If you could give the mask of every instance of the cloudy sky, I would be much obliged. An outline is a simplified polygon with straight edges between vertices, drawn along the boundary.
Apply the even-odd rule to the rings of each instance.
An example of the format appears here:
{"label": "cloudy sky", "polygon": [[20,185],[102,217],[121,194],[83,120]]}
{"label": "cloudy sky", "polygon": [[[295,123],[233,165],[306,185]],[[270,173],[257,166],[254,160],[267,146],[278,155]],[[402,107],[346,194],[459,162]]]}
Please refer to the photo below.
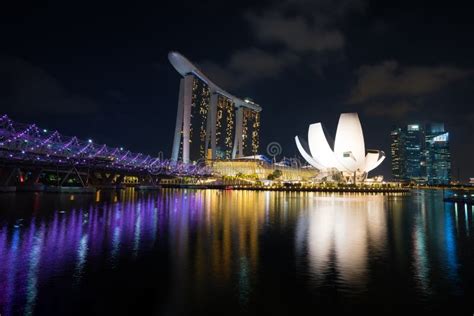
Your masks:
{"label": "cloudy sky", "polygon": [[[180,77],[167,60],[169,50],[177,50],[199,66],[212,80],[236,95],[250,97],[263,106],[261,140],[263,153],[268,143],[275,141],[281,143],[285,155],[294,156],[297,150],[293,140],[295,135],[306,135],[308,124],[322,121],[329,133],[334,134],[339,112],[357,111],[361,118],[368,148],[382,149],[389,153],[390,131],[394,126],[432,121],[443,122],[451,133],[454,177],[459,172],[462,178],[474,177],[474,165],[471,158],[474,153],[474,51],[472,11],[466,3],[453,1],[438,6],[431,1],[303,0],[261,1],[155,1],[154,5],[142,5],[132,2],[126,5],[102,2],[37,1],[0,4],[0,110],[19,122],[35,122],[49,129],[57,129],[64,133],[153,154],[163,151],[166,157],[170,155]],[[377,171],[390,178],[390,161],[386,161]]]}

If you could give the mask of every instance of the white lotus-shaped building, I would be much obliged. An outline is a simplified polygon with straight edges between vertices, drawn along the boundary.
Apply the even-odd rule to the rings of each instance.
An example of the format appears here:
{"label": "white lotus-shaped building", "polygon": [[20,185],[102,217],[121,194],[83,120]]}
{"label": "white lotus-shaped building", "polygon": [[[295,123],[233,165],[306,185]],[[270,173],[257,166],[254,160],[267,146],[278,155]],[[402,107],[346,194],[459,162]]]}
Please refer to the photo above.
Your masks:
{"label": "white lotus-shaped building", "polygon": [[368,150],[366,154],[363,133],[359,118],[357,113],[342,113],[339,118],[334,145],[334,149],[332,149],[327,140],[321,123],[310,124],[308,132],[308,145],[310,153],[303,147],[297,135],[295,138],[296,144],[299,151],[305,160],[312,166],[322,171],[332,170],[336,169],[344,174],[355,175],[359,178],[365,178],[368,172],[378,167],[385,158],[385,152],[377,150]]}

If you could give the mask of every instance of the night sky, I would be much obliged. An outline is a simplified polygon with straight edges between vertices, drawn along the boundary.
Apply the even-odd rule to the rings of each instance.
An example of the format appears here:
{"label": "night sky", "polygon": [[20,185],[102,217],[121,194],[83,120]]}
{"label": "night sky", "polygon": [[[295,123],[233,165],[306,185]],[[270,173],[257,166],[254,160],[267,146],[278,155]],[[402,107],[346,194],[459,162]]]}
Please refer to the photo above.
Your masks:
{"label": "night sky", "polygon": [[[170,50],[177,50],[200,67],[214,82],[235,95],[252,98],[262,106],[261,152],[265,153],[266,144],[275,141],[282,145],[284,156],[294,156],[297,152],[294,135],[306,136],[308,124],[321,121],[333,137],[340,112],[358,112],[363,126],[367,148],[383,149],[389,157],[390,131],[394,126],[431,121],[443,122],[450,133],[454,179],[474,177],[474,50],[472,10],[464,2],[450,1],[438,5],[431,1],[295,0],[274,1],[154,1],[152,5],[139,5],[137,0],[124,5],[117,2],[87,1],[41,1],[0,4],[0,111],[21,122],[36,122],[39,126],[82,138],[156,155],[162,150],[166,158],[170,156],[175,119],[180,75],[169,64],[167,55]],[[386,160],[375,172],[390,178],[390,160]]]}

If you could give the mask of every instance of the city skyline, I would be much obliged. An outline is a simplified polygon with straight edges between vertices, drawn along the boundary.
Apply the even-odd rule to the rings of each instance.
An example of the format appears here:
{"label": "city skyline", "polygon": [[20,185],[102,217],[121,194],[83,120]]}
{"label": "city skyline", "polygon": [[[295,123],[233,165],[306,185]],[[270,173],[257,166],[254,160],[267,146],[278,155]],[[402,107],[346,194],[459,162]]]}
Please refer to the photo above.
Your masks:
{"label": "city skyline", "polygon": [[443,123],[435,122],[431,122],[425,124],[413,123],[400,127],[395,128],[391,133],[392,143],[391,141],[392,175],[393,179],[399,181],[433,185],[444,184],[449,184],[453,178],[453,171],[451,165],[450,136]]}
{"label": "city skyline", "polygon": [[[175,121],[179,79],[166,57],[169,50],[177,50],[194,61],[214,81],[237,95],[252,97],[267,108],[261,123],[260,149],[275,140],[282,145],[283,155],[292,157],[298,152],[291,135],[304,134],[306,126],[315,120],[331,122],[331,118],[342,112],[358,112],[368,129],[379,132],[366,135],[367,141],[386,152],[390,150],[390,132],[393,127],[409,121],[443,121],[450,132],[454,179],[459,168],[462,180],[467,181],[474,173],[469,154],[472,150],[474,89],[472,47],[466,39],[473,32],[465,9],[432,4],[426,9],[423,2],[391,2],[381,5],[373,1],[317,1],[313,3],[298,1],[267,2],[259,4],[243,1],[236,5],[231,17],[217,14],[225,6],[216,2],[203,6],[194,2],[160,11],[159,5],[148,7],[115,5],[109,15],[102,15],[110,9],[106,4],[95,6],[96,10],[89,10],[88,2],[67,12],[60,2],[52,2],[49,6],[31,5],[23,8],[11,3],[1,12],[3,21],[1,52],[0,101],[5,112],[17,122],[31,122],[86,139],[90,137],[112,146],[125,146],[133,151],[156,155],[161,151],[170,156]],[[390,164],[388,160],[379,170],[386,178],[390,177]],[[178,13],[187,17],[177,27]],[[335,131],[335,123],[326,126],[332,135]],[[85,15],[90,16],[94,24],[81,19]],[[226,34],[226,42],[219,34]],[[151,144],[150,137],[157,139]]]}

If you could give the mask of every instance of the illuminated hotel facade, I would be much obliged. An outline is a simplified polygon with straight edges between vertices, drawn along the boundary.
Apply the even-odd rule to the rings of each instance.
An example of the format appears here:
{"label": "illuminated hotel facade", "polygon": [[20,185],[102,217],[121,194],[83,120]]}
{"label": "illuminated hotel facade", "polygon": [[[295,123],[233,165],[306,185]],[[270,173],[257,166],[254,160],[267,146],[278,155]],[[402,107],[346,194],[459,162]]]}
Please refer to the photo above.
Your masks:
{"label": "illuminated hotel facade", "polygon": [[215,84],[204,75],[201,71],[182,55],[176,52],[170,52],[168,56],[170,62],[173,66],[183,77],[180,82],[178,105],[171,160],[176,161],[180,160],[185,163],[195,162],[201,160],[226,160],[257,155],[259,146],[260,113],[262,109],[259,105],[248,99],[243,100],[232,95]]}

